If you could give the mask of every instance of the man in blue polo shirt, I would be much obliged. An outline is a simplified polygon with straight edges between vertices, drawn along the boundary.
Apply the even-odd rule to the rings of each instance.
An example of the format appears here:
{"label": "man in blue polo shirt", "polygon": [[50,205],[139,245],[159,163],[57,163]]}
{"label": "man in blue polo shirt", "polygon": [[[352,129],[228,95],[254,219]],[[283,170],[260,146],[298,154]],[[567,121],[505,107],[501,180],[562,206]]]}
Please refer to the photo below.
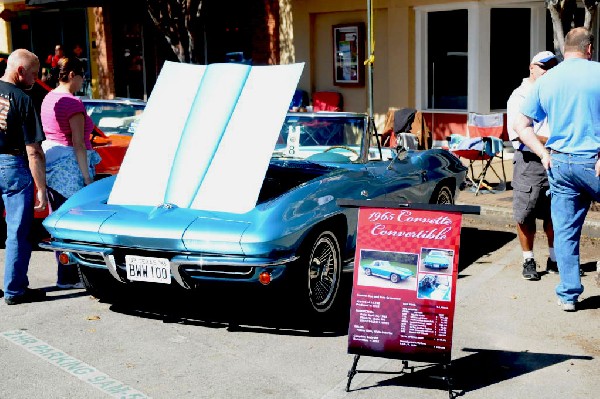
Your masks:
{"label": "man in blue polo shirt", "polygon": [[[565,38],[564,61],[537,80],[521,109],[521,113],[514,126],[522,142],[540,157],[549,177],[551,196],[551,210],[555,234],[555,251],[561,280],[556,289],[559,303],[564,311],[575,311],[579,295],[583,292],[579,270],[580,263],[579,250],[581,230],[592,200],[600,201],[600,63],[591,61],[593,50],[593,36],[586,28],[573,28]],[[534,120],[542,120],[548,118],[550,134],[545,146],[536,138],[532,126]]]}

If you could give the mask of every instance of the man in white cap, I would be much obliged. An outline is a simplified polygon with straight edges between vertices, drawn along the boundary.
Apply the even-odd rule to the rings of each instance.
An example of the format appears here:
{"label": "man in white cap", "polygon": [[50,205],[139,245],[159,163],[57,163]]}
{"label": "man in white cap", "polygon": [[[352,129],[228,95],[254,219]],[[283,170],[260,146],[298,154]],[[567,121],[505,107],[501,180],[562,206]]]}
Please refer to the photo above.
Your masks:
{"label": "man in white cap", "polygon": [[[535,281],[540,279],[538,272],[533,250],[536,231],[536,219],[542,220],[549,247],[549,256],[546,266],[546,271],[550,273],[557,273],[558,269],[554,251],[554,235],[550,209],[550,199],[548,195],[549,185],[547,174],[540,158],[519,140],[519,136],[512,126],[519,115],[521,106],[525,98],[529,93],[535,81],[559,62],[551,51],[543,51],[538,53],[533,57],[529,66],[529,77],[524,78],[520,86],[513,91],[507,103],[507,126],[509,137],[515,149],[513,161],[514,169],[512,184],[513,190],[513,217],[517,224],[517,232],[524,259],[522,275],[524,279]],[[533,130],[542,143],[546,142],[549,132],[547,120],[536,122]]]}

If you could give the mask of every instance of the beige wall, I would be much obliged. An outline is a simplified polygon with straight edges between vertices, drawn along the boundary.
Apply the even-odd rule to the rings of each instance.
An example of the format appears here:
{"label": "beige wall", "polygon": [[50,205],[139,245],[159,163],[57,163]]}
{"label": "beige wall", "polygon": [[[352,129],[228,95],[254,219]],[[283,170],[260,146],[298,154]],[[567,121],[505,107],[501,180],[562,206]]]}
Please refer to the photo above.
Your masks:
{"label": "beige wall", "polygon": [[[299,87],[311,93],[315,91],[338,91],[344,96],[344,111],[367,112],[368,103],[366,78],[364,87],[341,87],[333,84],[333,47],[332,26],[339,24],[361,22],[365,24],[365,36],[367,36],[366,0],[327,1],[319,0],[292,0],[291,10],[293,22],[294,53],[293,60],[306,63]],[[374,113],[378,119],[382,118],[390,107],[404,107],[413,105],[414,93],[414,19],[406,1],[382,0],[373,0],[374,9],[375,61],[373,69],[374,85]]]}

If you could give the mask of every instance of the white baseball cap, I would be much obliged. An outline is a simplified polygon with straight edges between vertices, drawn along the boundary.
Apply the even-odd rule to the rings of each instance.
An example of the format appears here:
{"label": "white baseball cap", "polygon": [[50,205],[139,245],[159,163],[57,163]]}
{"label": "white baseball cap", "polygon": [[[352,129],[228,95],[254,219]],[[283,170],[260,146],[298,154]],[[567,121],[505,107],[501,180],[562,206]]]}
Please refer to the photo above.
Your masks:
{"label": "white baseball cap", "polygon": [[557,59],[554,53],[550,51],[543,51],[538,53],[532,58],[530,65],[531,64],[544,64],[553,59]]}

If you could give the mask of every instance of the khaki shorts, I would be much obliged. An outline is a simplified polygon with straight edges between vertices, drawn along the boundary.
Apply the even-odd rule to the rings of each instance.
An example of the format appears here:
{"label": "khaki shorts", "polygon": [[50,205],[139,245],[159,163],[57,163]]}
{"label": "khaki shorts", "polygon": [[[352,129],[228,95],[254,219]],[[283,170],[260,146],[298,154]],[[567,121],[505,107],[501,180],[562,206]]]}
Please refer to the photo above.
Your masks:
{"label": "khaki shorts", "polygon": [[529,224],[535,221],[535,219],[550,220],[551,213],[550,206],[549,185],[546,171],[540,161],[539,157],[530,152],[515,151],[513,159],[513,178],[512,182],[513,192],[513,219],[520,224]]}

